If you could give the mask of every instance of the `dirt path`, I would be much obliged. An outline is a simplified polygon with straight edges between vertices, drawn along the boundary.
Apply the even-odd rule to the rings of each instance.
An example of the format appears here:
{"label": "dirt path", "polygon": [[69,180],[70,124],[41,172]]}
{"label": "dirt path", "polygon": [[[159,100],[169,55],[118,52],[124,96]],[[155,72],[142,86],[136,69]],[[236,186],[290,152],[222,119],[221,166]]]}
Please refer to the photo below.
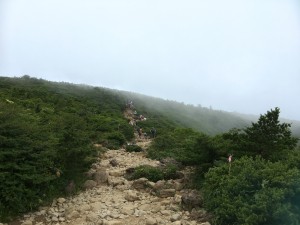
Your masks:
{"label": "dirt path", "polygon": [[[144,152],[132,153],[126,152],[124,148],[117,150],[108,150],[92,167],[90,171],[90,179],[86,183],[86,190],[73,197],[65,198],[59,198],[53,201],[52,205],[48,207],[43,207],[39,211],[26,215],[20,220],[8,225],[41,225],[45,224],[50,225],[146,225],[167,224],[197,225],[195,224],[209,225],[209,222],[198,222],[192,219],[193,213],[182,209],[182,197],[188,190],[183,190],[183,179],[166,181],[151,182],[144,178],[133,181],[129,181],[124,178],[127,169],[142,165],[159,166],[160,162],[146,158]],[[135,142],[145,150],[152,140],[143,140],[137,139]]]}

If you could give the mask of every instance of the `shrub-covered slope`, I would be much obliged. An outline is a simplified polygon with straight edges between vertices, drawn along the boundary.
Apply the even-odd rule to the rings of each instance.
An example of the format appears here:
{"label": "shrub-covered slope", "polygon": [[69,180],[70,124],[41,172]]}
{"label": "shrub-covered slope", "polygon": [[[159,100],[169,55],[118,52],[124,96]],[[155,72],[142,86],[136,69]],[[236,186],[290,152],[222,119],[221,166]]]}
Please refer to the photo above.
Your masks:
{"label": "shrub-covered slope", "polygon": [[[200,107],[196,107],[127,92],[89,86],[50,82],[25,76],[21,78],[10,78],[0,77],[0,221],[8,220],[14,216],[35,208],[57,196],[63,194],[68,184],[75,183],[78,188],[84,178],[84,174],[103,148],[95,148],[100,145],[114,150],[131,141],[134,135],[132,127],[123,115],[126,103],[132,100],[137,116],[142,115],[148,119],[142,122],[137,121],[137,126],[143,128],[143,132],[149,132],[152,127],[156,128],[157,136],[148,150],[149,157],[160,159],[170,157],[178,161],[183,165],[191,165],[197,168],[195,176],[201,190],[204,183],[205,203],[208,210],[214,214],[214,224],[243,224],[247,225],[284,224],[299,224],[299,215],[300,183],[298,178],[300,157],[300,149],[295,147],[297,140],[292,135],[289,124],[279,124],[279,109],[272,110],[260,117],[256,123],[228,113]],[[233,162],[229,165],[226,159],[229,154],[233,154]],[[279,171],[281,175],[271,176]],[[150,169],[149,174],[156,173]]]}
{"label": "shrub-covered slope", "polygon": [[123,115],[124,102],[122,98],[105,89],[95,88],[85,88],[63,83],[54,83],[25,76],[21,78],[0,78],[0,221],[8,219],[12,216],[33,209],[57,195],[61,195],[70,182],[74,182],[79,186],[85,172],[98,155],[98,151],[93,144],[100,144],[109,148],[117,148],[133,138],[133,129]]}

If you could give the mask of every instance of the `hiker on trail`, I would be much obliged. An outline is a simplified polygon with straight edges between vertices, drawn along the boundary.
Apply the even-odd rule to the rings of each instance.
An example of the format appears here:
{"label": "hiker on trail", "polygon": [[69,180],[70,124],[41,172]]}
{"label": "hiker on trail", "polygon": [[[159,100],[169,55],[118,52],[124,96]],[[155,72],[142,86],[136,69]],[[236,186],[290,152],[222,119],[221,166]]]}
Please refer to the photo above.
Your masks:
{"label": "hiker on trail", "polygon": [[156,130],[153,126],[150,131],[152,139],[153,138],[157,137],[156,136]]}
{"label": "hiker on trail", "polygon": [[144,133],[143,134],[144,139],[148,139],[148,135],[146,132]]}
{"label": "hiker on trail", "polygon": [[138,134],[141,139],[143,134],[142,128],[138,128]]}
{"label": "hiker on trail", "polygon": [[130,120],[129,124],[132,126],[136,126],[136,122],[133,118],[133,120]]}
{"label": "hiker on trail", "polygon": [[131,100],[129,103],[129,108],[132,109],[134,108],[133,103]]}
{"label": "hiker on trail", "polygon": [[130,109],[133,109],[134,108],[133,103],[133,101],[127,101],[126,106],[127,107]]}

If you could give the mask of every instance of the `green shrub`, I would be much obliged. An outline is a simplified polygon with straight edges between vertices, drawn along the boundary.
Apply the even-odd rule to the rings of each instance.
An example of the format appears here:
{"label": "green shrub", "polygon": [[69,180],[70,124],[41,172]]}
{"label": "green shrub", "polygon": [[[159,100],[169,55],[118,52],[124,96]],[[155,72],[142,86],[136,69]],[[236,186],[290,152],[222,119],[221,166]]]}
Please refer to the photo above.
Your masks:
{"label": "green shrub", "polygon": [[233,161],[231,167],[227,164],[210,169],[206,175],[203,189],[205,201],[205,207],[214,214],[214,224],[219,225],[225,225],[229,224],[236,225],[295,225],[300,223],[299,207],[300,187],[300,173],[298,169],[294,168],[290,168],[287,164],[280,162],[273,163],[265,160],[259,157],[255,159],[245,157],[239,160]]}
{"label": "green shrub", "polygon": [[148,155],[150,158],[159,159],[170,157],[183,164],[184,165],[198,165],[204,163],[210,163],[212,164],[216,156],[216,149],[212,143],[212,138],[204,134],[202,134],[191,129],[180,128],[165,134],[161,135],[154,140],[153,143],[148,150]]}
{"label": "green shrub", "polygon": [[159,168],[147,165],[142,165],[137,167],[136,167],[133,174],[131,175],[130,179],[138,179],[143,177],[146,178],[151,181],[155,182],[164,178],[164,175],[161,169]]}
{"label": "green shrub", "polygon": [[121,147],[122,145],[126,143],[126,140],[123,134],[119,132],[110,132],[112,133],[107,133],[104,138],[105,139],[104,146],[109,149],[117,149]]}
{"label": "green shrub", "polygon": [[138,179],[143,177],[146,178],[151,181],[156,182],[159,180],[177,179],[177,173],[178,167],[175,165],[168,165],[164,167],[155,167],[148,165],[142,165],[135,168],[133,174],[130,175],[129,179],[133,180],[134,179]]}
{"label": "green shrub", "polygon": [[166,166],[162,168],[163,176],[165,180],[173,179],[177,179],[178,178],[178,174],[177,173],[178,169],[177,165],[171,164],[170,164],[166,165]]}
{"label": "green shrub", "polygon": [[127,145],[125,149],[126,149],[127,152],[140,152],[144,150],[140,147],[141,146],[136,145]]}
{"label": "green shrub", "polygon": [[93,147],[92,143],[106,143],[109,148],[117,149],[133,137],[133,129],[122,115],[123,99],[108,89],[85,87],[70,84],[49,82],[35,79],[26,76],[20,79],[0,77],[0,191],[0,221],[5,222],[13,219],[13,217],[37,208],[42,204],[49,202],[54,198],[65,194],[65,187],[73,180],[77,189],[83,180],[84,172],[88,170],[99,154],[97,150]]}

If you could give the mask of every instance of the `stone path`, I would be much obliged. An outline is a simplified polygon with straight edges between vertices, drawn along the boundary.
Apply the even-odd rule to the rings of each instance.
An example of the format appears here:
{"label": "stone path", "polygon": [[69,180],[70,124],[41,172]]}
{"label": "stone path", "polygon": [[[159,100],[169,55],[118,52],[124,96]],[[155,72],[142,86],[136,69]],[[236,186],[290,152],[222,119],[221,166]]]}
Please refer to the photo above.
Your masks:
{"label": "stone path", "polygon": [[[65,198],[59,198],[53,201],[51,206],[42,208],[38,211],[24,216],[21,220],[8,224],[11,225],[109,225],[166,225],[170,224],[181,225],[210,225],[204,220],[206,213],[203,209],[188,211],[183,209],[183,197],[188,195],[190,190],[183,190],[183,179],[165,181],[151,182],[144,178],[133,181],[129,181],[124,178],[127,169],[142,165],[159,166],[160,162],[146,158],[144,152],[132,153],[126,152],[124,148],[117,150],[108,150],[92,167],[88,174],[90,178],[85,184],[86,190],[73,197]],[[150,143],[150,140],[137,140],[137,144],[145,150]],[[193,219],[193,214],[200,215],[200,220]]]}

